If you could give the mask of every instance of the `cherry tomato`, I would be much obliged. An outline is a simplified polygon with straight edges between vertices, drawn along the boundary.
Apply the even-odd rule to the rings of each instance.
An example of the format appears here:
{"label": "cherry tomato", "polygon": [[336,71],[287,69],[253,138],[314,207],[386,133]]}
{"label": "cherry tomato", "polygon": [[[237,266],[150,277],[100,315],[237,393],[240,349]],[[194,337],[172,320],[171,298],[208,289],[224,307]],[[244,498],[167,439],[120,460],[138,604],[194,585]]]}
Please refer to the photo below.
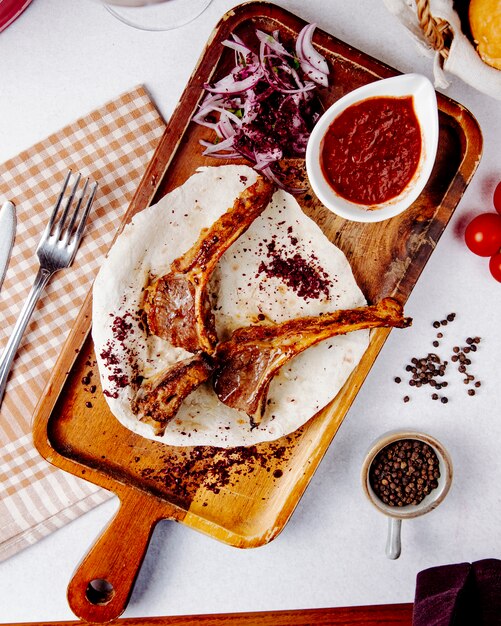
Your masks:
{"label": "cherry tomato", "polygon": [[494,192],[493,199],[494,206],[496,210],[500,215],[501,213],[501,182],[499,182],[496,187]]}
{"label": "cherry tomato", "polygon": [[477,216],[467,225],[465,232],[465,242],[469,249],[474,253],[480,256],[491,256],[496,254],[501,248],[501,215],[496,213],[485,213]]}
{"label": "cherry tomato", "polygon": [[489,263],[489,268],[492,275],[497,281],[501,282],[501,253],[499,252],[492,256]]}

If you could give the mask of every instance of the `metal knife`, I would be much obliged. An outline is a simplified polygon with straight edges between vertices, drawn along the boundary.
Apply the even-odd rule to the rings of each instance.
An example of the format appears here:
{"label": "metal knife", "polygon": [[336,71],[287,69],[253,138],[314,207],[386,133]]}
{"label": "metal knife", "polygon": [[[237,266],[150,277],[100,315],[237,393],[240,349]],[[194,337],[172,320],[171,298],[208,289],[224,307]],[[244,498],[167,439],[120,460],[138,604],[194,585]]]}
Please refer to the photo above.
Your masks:
{"label": "metal knife", "polygon": [[0,207],[0,290],[2,285],[10,258],[12,248],[14,243],[16,226],[16,217],[15,206],[12,202],[8,201]]}

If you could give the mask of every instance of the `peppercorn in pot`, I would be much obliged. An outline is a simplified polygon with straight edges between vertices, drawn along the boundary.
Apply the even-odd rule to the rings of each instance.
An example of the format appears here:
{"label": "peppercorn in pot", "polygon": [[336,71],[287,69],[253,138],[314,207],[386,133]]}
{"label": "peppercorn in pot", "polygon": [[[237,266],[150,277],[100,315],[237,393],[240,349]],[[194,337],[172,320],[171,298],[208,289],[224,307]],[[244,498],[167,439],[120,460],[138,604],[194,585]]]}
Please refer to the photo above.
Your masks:
{"label": "peppercorn in pot", "polygon": [[441,443],[429,435],[412,431],[401,431],[386,434],[373,443],[363,462],[362,471],[362,484],[366,495],[371,503],[388,518],[388,529],[386,549],[386,556],[391,559],[399,558],[401,551],[401,520],[420,516],[433,510],[442,502],[449,490],[453,476],[452,462],[448,453]]}

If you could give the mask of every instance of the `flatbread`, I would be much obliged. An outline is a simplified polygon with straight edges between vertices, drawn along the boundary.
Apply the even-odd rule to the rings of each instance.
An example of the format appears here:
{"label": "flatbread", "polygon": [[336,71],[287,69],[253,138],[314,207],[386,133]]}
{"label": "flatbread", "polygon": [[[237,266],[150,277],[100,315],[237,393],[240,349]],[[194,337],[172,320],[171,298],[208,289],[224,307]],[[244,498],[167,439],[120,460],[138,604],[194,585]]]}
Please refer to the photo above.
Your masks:
{"label": "flatbread", "polygon": [[[300,354],[283,367],[271,383],[266,412],[259,427],[251,429],[248,415],[221,404],[209,383],[205,383],[187,398],[163,435],[157,437],[150,426],[138,421],[131,409],[137,377],[150,378],[168,366],[189,356],[185,350],[174,347],[164,340],[147,334],[140,313],[144,289],[152,277],[167,273],[173,260],[190,248],[196,241],[202,228],[208,227],[230,207],[238,195],[258,178],[256,172],[247,166],[230,165],[201,168],[181,186],[169,193],[156,204],[135,215],[114,244],[99,273],[93,288],[93,337],[103,390],[112,412],[123,425],[144,437],[177,446],[208,445],[222,447],[249,445],[276,439],[297,429],[335,397],[367,348],[369,331],[363,330],[326,340]],[[293,196],[278,190],[266,210],[222,256],[209,287],[219,340],[226,340],[236,328],[265,320],[279,322],[307,315],[318,315],[337,309],[358,307],[367,304],[343,253],[326,238],[318,226],[304,214]],[[292,264],[319,277],[317,283],[309,279],[309,273],[286,274]],[[296,255],[295,264],[289,261]]]}

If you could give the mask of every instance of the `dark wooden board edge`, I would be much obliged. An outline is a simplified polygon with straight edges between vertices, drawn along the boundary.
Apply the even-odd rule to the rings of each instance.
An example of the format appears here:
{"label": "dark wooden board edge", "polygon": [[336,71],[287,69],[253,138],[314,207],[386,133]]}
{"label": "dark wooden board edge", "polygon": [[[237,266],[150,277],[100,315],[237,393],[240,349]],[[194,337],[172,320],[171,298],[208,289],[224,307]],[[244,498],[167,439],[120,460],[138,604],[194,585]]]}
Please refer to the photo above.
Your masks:
{"label": "dark wooden board edge", "polygon": [[[234,626],[310,626],[314,624],[320,626],[412,626],[413,605],[409,603],[403,604],[393,604],[330,608],[221,614],[187,615],[183,616],[138,618],[122,618],[109,623],[119,626]],[[78,626],[86,623],[81,621],[57,621],[53,622],[26,622],[15,624],[0,624],[0,626]]]}

